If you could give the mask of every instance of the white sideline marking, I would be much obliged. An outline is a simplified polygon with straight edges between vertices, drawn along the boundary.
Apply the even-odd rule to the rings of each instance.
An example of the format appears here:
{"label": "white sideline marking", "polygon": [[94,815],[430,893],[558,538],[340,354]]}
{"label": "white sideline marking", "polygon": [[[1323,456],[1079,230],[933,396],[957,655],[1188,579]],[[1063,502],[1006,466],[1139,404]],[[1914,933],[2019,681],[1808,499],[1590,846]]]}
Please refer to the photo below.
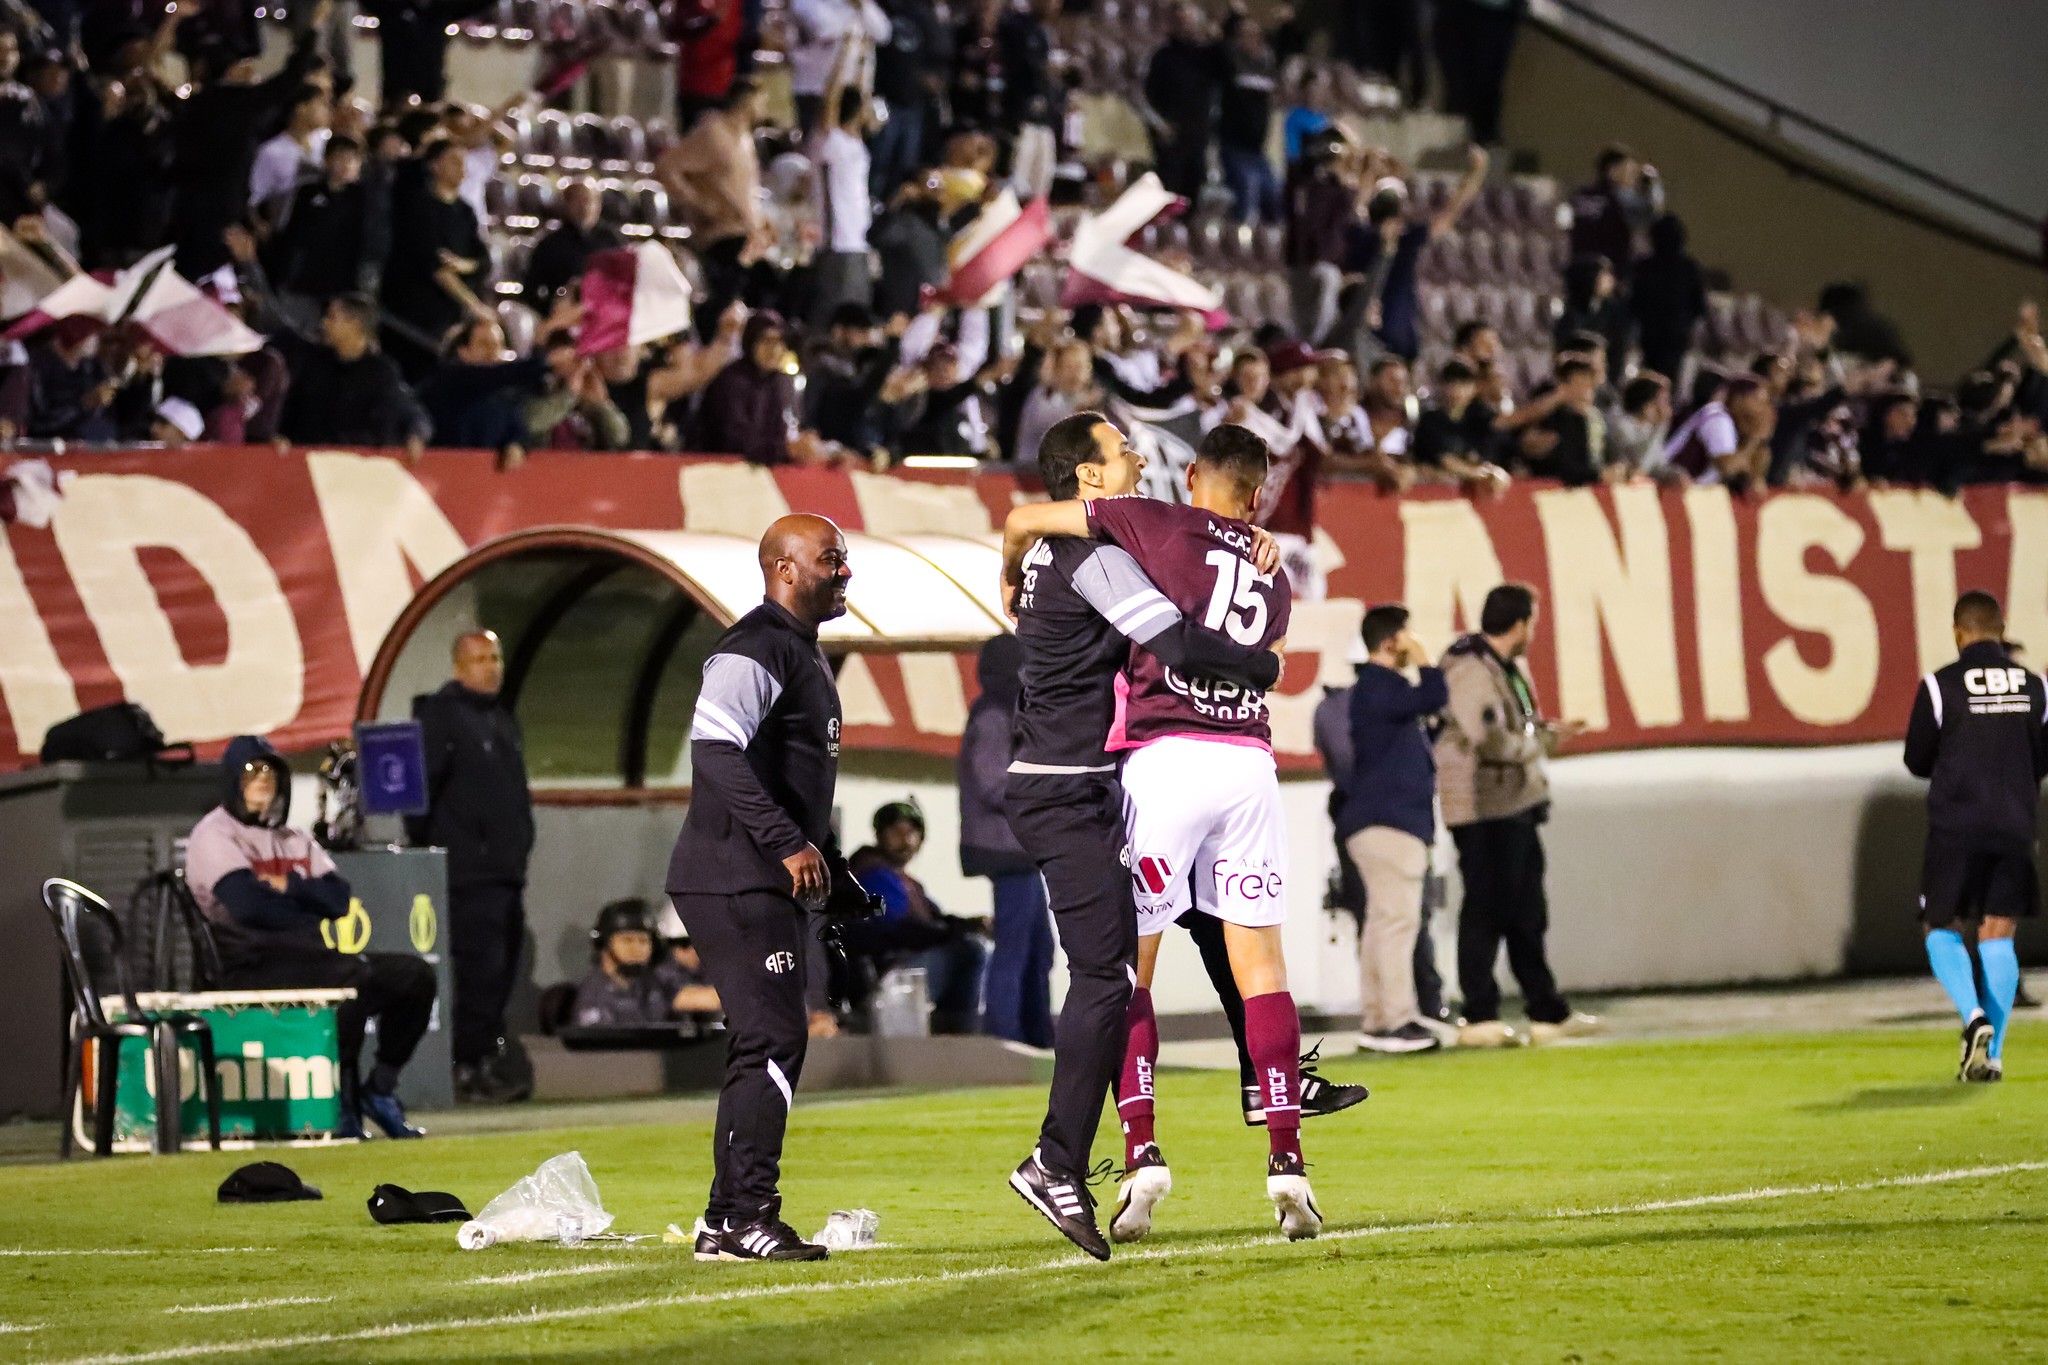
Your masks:
{"label": "white sideline marking", "polygon": [[514,1285],[555,1278],[603,1273],[632,1268],[644,1268],[645,1262],[636,1267],[625,1262],[601,1262],[574,1266],[471,1278],[464,1283],[472,1285]]}
{"label": "white sideline marking", "polygon": [[[786,1283],[715,1292],[674,1294],[473,1317],[392,1323],[353,1331],[194,1344],[142,1352],[76,1357],[45,1365],[144,1365],[153,1362],[403,1338],[434,1332],[472,1330],[544,1323],[668,1308],[857,1289],[879,1289],[941,1284],[1063,1271],[1097,1264],[1083,1255],[1070,1255],[1026,1265],[998,1265],[934,1274]],[[1947,1183],[2048,1170],[2048,1161],[2030,1161],[1934,1171],[1862,1182],[1773,1187],[1596,1209],[1565,1209],[1546,1214],[1341,1228],[1324,1232],[1323,1241],[1451,1229],[1505,1222],[1528,1222],[1639,1214],[1715,1205],[1766,1201],[1814,1194],[1847,1193]],[[1256,1237],[1223,1239],[1118,1253],[1110,1264],[1208,1254],[1283,1241],[1276,1233]],[[578,1269],[593,1274],[599,1266]]]}
{"label": "white sideline marking", "polygon": [[242,1246],[236,1247],[225,1246],[193,1249],[165,1248],[142,1249],[138,1248],[38,1249],[17,1247],[0,1249],[0,1257],[113,1256],[151,1256],[207,1254],[259,1253],[276,1251],[271,1247]]}
{"label": "white sideline marking", "polygon": [[0,1335],[30,1333],[41,1330],[41,1324],[22,1324],[0,1323]]}
{"label": "white sideline marking", "polygon": [[334,1296],[295,1296],[239,1301],[234,1303],[179,1305],[168,1307],[163,1310],[166,1314],[205,1314],[244,1311],[276,1307],[320,1304],[332,1302]]}

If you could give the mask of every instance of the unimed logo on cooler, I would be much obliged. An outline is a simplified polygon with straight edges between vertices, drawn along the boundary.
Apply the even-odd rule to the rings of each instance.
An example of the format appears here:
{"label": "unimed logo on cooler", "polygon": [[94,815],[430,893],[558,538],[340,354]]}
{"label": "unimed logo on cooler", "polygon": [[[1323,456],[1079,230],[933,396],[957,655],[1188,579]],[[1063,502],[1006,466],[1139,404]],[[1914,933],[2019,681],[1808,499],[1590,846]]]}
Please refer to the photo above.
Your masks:
{"label": "unimed logo on cooler", "polygon": [[[336,1092],[336,1062],[330,1055],[268,1056],[263,1043],[249,1040],[241,1045],[241,1057],[219,1057],[214,1065],[221,1082],[222,1101],[229,1104],[259,1101],[332,1099]],[[194,1055],[189,1051],[181,1051],[179,1063],[180,1102],[191,1099],[197,1092],[198,1078]],[[155,1091],[154,1067],[143,1070],[145,1088],[153,1098]]]}

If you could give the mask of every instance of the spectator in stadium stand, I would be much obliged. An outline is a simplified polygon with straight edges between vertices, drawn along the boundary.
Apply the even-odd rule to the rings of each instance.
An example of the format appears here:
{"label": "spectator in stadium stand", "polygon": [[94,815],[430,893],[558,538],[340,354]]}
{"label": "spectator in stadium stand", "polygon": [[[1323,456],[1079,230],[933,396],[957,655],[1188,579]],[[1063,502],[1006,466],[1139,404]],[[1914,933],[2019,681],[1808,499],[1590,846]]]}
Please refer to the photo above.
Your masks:
{"label": "spectator in stadium stand", "polygon": [[1223,76],[1215,46],[1207,38],[1205,17],[1192,0],[1177,0],[1166,9],[1166,40],[1153,53],[1147,65],[1140,110],[1152,139],[1155,167],[1165,188],[1193,203],[1206,182],[1215,129],[1216,112]]}
{"label": "spectator in stadium stand", "polygon": [[[221,960],[222,987],[232,990],[347,988],[355,993],[335,1011],[342,1115],[336,1135],[362,1137],[365,1115],[391,1138],[418,1138],[424,1131],[410,1124],[396,1094],[398,1078],[430,1024],[436,998],[436,974],[423,958],[401,953],[339,953],[323,942],[321,929],[350,912],[351,890],[328,855],[307,832],[287,826],[292,776],[283,758],[261,737],[240,736],[230,741],[221,760],[222,801],[198,822],[186,843],[186,882],[209,925]],[[357,1073],[368,1022],[377,1021],[376,1061],[367,1077]]]}
{"label": "spectator in stadium stand", "polygon": [[1408,220],[1409,199],[1404,183],[1389,176],[1375,185],[1367,205],[1366,222],[1352,224],[1344,265],[1346,273],[1379,281],[1375,333],[1386,349],[1412,364],[1420,351],[1420,297],[1416,270],[1424,247],[1452,232],[1481,190],[1489,163],[1488,153],[1476,143],[1467,148],[1467,171],[1443,208],[1426,222]]}
{"label": "spectator in stadium stand", "polygon": [[422,381],[417,394],[433,425],[432,443],[441,447],[503,451],[524,446],[526,439],[525,401],[540,392],[547,373],[546,353],[538,347],[532,356],[518,357],[508,350],[503,329],[495,319],[474,319],[452,340],[441,363]]}
{"label": "spectator in stadium stand", "polygon": [[1859,444],[1864,472],[1874,487],[1917,487],[1930,482],[1925,442],[1919,438],[1919,403],[1911,392],[1893,391],[1877,395],[1867,404],[1866,417]]}
{"label": "spectator in stadium stand", "polygon": [[1391,454],[1382,450],[1362,400],[1357,368],[1348,355],[1335,355],[1323,359],[1317,366],[1316,392],[1319,403],[1319,419],[1326,451],[1325,472],[1330,475],[1350,475],[1370,478],[1385,492],[1402,492],[1413,482],[1413,471],[1404,454]]}
{"label": "spectator in stadium stand", "polygon": [[1646,473],[1656,464],[1667,439],[1673,414],[1670,380],[1660,371],[1645,369],[1623,387],[1621,409],[1608,427],[1605,454],[1607,468],[1620,472],[1623,477]]}
{"label": "spectator in stadium stand", "polygon": [[89,442],[111,442],[118,438],[117,426],[110,408],[120,388],[99,357],[101,323],[89,318],[65,318],[53,324],[27,348],[32,389],[26,434],[39,439],[64,439]]}
{"label": "spectator in stadium stand", "polygon": [[1041,333],[1028,340],[1015,382],[1027,385],[1013,440],[1004,447],[1012,466],[1023,471],[1036,471],[1037,450],[1046,432],[1060,420],[1078,411],[1098,409],[1104,399],[1094,380],[1092,350],[1086,342],[1077,338],[1061,338],[1042,348],[1038,343],[1044,339]]}
{"label": "spectator in stadium stand", "polygon": [[1753,375],[1738,375],[1726,381],[1715,398],[1691,415],[1667,441],[1660,464],[1669,466],[1692,482],[1725,484],[1738,494],[1763,486],[1768,470],[1776,413],[1764,381]]}
{"label": "spectator in stadium stand", "polygon": [[946,250],[949,237],[943,219],[941,178],[935,172],[914,178],[898,190],[890,206],[873,227],[869,239],[881,263],[873,306],[881,317],[914,316],[921,310],[923,290],[943,286],[950,275]]}
{"label": "spectator in stadium stand", "polygon": [[1238,8],[1233,8],[1222,22],[1222,38],[1216,49],[1223,69],[1218,136],[1223,175],[1232,197],[1234,214],[1239,222],[1281,222],[1281,188],[1266,150],[1272,120],[1278,65],[1261,26]]}
{"label": "spectator in stadium stand", "polygon": [[792,444],[799,432],[792,382],[785,368],[788,357],[783,320],[772,311],[761,311],[747,318],[738,357],[723,368],[702,394],[686,444],[691,450],[740,456],[757,465],[780,465],[792,461]]}
{"label": "spectator in stadium stand", "polygon": [[316,318],[328,301],[340,294],[365,291],[375,286],[389,242],[388,199],[384,213],[371,186],[363,182],[363,145],[349,137],[332,137],[323,149],[322,177],[297,189],[282,225],[272,237],[269,251],[270,271],[283,305],[305,320]]}
{"label": "spectator in stadium stand", "polygon": [[1440,664],[1450,698],[1434,743],[1442,816],[1456,844],[1465,894],[1458,927],[1458,961],[1467,1023],[1458,1036],[1460,1046],[1503,1046],[1518,1041],[1514,1030],[1500,1020],[1500,992],[1493,973],[1503,943],[1523,997],[1532,1042],[1597,1031],[1600,1020],[1572,1010],[1558,989],[1544,949],[1548,920],[1541,826],[1548,818],[1547,758],[1582,725],[1544,720],[1531,682],[1520,666],[1537,621],[1535,593],[1525,585],[1509,583],[1492,589],[1482,608],[1480,631],[1457,640]]}
{"label": "spectator in stadium stand", "polygon": [[275,224],[289,207],[299,186],[321,174],[324,150],[330,136],[331,102],[326,90],[316,84],[300,85],[290,109],[284,129],[258,146],[251,169],[249,199],[252,209],[263,221]]}
{"label": "spectator in stadium stand", "polygon": [[1342,131],[1333,129],[1305,138],[1301,155],[1290,163],[1286,182],[1283,255],[1288,274],[1295,335],[1315,343],[1328,338],[1338,321],[1338,307],[1348,235],[1356,219],[1356,191],[1343,170],[1342,159],[1347,143]]}
{"label": "spectator in stadium stand", "polygon": [[1525,447],[1524,460],[1531,474],[1556,480],[1568,487],[1582,487],[1601,481],[1604,464],[1605,424],[1594,402],[1601,378],[1592,361],[1575,355],[1559,364],[1556,374],[1557,400],[1538,425],[1556,439],[1545,444],[1541,456],[1529,456]]}
{"label": "spectator in stadium stand", "polygon": [[1803,349],[1795,355],[1771,354],[1758,357],[1751,369],[1764,379],[1773,396],[1776,409],[1768,482],[1775,487],[1798,481],[1804,471],[1822,462],[1813,457],[1828,441],[1821,431],[1847,399],[1847,388],[1832,376],[1825,361],[1814,352]]}
{"label": "spectator in stadium stand", "polygon": [[989,452],[989,427],[981,398],[993,371],[969,372],[959,346],[941,341],[924,357],[922,389],[908,397],[899,407],[903,431],[900,454],[986,457]]}
{"label": "spectator in stadium stand", "polygon": [[906,870],[924,844],[926,829],[923,813],[914,800],[886,803],[873,816],[874,843],[856,851],[846,863],[856,878],[885,904],[882,915],[850,925],[845,933],[848,949],[869,958],[878,975],[899,966],[922,967],[926,973],[931,1008],[930,1027],[937,1034],[974,1033],[981,1018],[983,966],[988,952],[986,922],[949,915],[929,897],[921,882]]}
{"label": "spectator in stadium stand", "polygon": [[1446,112],[1466,118],[1474,141],[1486,146],[1499,146],[1502,140],[1500,125],[1504,86],[1525,0],[1440,0],[1434,7],[1433,44],[1444,80]]}
{"label": "spectator in stadium stand", "polygon": [[956,763],[961,819],[960,856],[963,875],[990,878],[993,898],[992,939],[984,988],[983,1032],[1034,1047],[1050,1048],[1054,1039],[1049,986],[1055,945],[1045,885],[1035,863],[1024,853],[1004,814],[1004,797],[1012,755],[1011,726],[1021,686],[1022,647],[1014,634],[1001,632],[982,645],[977,662],[979,693],[968,714]]}
{"label": "spectator in stadium stand", "polygon": [[631,431],[626,417],[613,400],[595,359],[578,355],[574,333],[564,329],[543,337],[536,346],[547,366],[540,391],[526,398],[520,414],[525,428],[524,443],[530,450],[543,448],[594,451],[616,451],[630,448]]}
{"label": "spectator in stadium stand", "polygon": [[96,97],[97,108],[81,117],[77,145],[80,162],[95,167],[95,173],[77,178],[74,204],[81,231],[81,259],[89,269],[123,268],[168,238],[175,148],[172,138],[172,100],[161,81],[146,66],[136,65],[103,82]]}
{"label": "spectator in stadium stand", "polygon": [[1900,368],[1911,366],[1912,358],[1895,323],[1875,310],[1870,303],[1867,286],[1860,282],[1836,282],[1822,287],[1818,303],[1818,312],[1832,319],[1834,326],[1832,343],[1839,352],[1871,362],[1891,361]]}
{"label": "spectator in stadium stand", "polygon": [[1503,348],[1498,328],[1482,320],[1473,320],[1459,325],[1453,336],[1453,357],[1465,363],[1472,371],[1480,399],[1497,415],[1513,409],[1516,396],[1501,366]]}
{"label": "spectator in stadium stand", "polygon": [[[808,130],[819,126],[825,107],[825,97],[850,39],[865,51],[891,40],[892,23],[877,0],[793,0],[788,10],[795,29],[789,56],[790,77],[798,127]],[[848,83],[865,89],[869,74],[866,58]]]}
{"label": "spectator in stadium stand", "polygon": [[557,296],[572,289],[581,278],[592,253],[619,248],[624,241],[615,229],[601,221],[601,202],[595,183],[586,176],[566,178],[559,188],[559,223],[535,244],[524,279],[524,301],[539,312],[551,307]]}
{"label": "spectator in stadium stand", "polygon": [[936,131],[938,102],[945,94],[954,54],[954,33],[940,16],[934,0],[883,0],[890,24],[890,37],[874,50],[874,94],[886,104],[887,119],[869,142],[872,160],[868,193],[874,202],[886,202],[923,162],[928,131]]}
{"label": "spectator in stadium stand", "polygon": [[999,125],[1002,82],[996,32],[1005,8],[1004,0],[969,0],[957,7],[962,15],[955,32],[955,56],[948,102],[956,129],[993,129]]}
{"label": "spectator in stadium stand", "polygon": [[492,7],[492,0],[359,0],[362,13],[377,20],[381,104],[386,111],[402,108],[415,97],[421,105],[439,104],[447,94],[446,64],[449,39],[454,26]]}
{"label": "spectator in stadium stand", "polygon": [[870,307],[874,293],[868,237],[874,220],[869,187],[872,161],[865,139],[875,124],[868,94],[852,79],[866,49],[862,43],[849,38],[830,84],[817,124],[812,127],[810,153],[821,188],[823,240],[812,261],[808,320],[814,328],[824,328],[842,303]]}
{"label": "spectator in stadium stand", "polygon": [[901,357],[901,338],[909,319],[899,315],[880,327],[871,309],[859,303],[846,303],[834,311],[826,338],[810,346],[802,367],[806,380],[803,402],[803,424],[821,438],[867,455],[888,444],[884,394]]}
{"label": "spectator in stadium stand", "polygon": [[524,1100],[531,1086],[516,1073],[506,1036],[506,1009],[514,985],[525,932],[523,897],[535,831],[520,725],[501,696],[505,660],[496,634],[473,629],[458,637],[452,649],[453,677],[437,691],[413,697],[412,714],[422,725],[430,805],[426,815],[406,817],[406,837],[413,846],[446,848],[455,1013],[452,1044],[457,1100]]}
{"label": "spectator in stadium stand", "polygon": [[677,45],[677,130],[687,134],[701,114],[724,105],[736,78],[752,73],[753,51],[759,35],[746,33],[748,4],[743,0],[678,0],[670,14],[671,34]]}
{"label": "spectator in stadium stand", "polygon": [[703,294],[697,314],[701,335],[708,341],[724,309],[741,295],[745,281],[747,249],[763,228],[758,202],[761,185],[761,168],[753,132],[762,115],[760,92],[751,77],[735,80],[725,106],[701,115],[692,130],[660,155],[655,168],[684,224],[692,228],[692,246],[703,273]]}
{"label": "spectator in stadium stand", "polygon": [[188,280],[199,281],[230,261],[222,236],[227,228],[241,223],[249,212],[252,169],[258,144],[280,118],[306,82],[318,58],[311,32],[298,37],[282,69],[268,80],[257,81],[255,59],[244,57],[222,70],[195,71],[196,88],[177,108],[172,128],[175,156],[170,222],[177,247],[176,268]]}
{"label": "spectator in stadium stand", "polygon": [[1406,462],[1411,457],[1412,433],[1410,377],[1408,364],[1397,355],[1381,355],[1369,367],[1362,399],[1372,442],[1371,450],[1385,457]]}
{"label": "spectator in stadium stand", "polygon": [[54,49],[33,53],[21,66],[21,80],[34,92],[42,118],[45,146],[40,168],[45,201],[62,206],[75,205],[71,191],[78,168],[74,148],[79,98],[93,98],[91,89],[82,95],[74,82],[70,56]]}
{"label": "spectator in stadium stand", "polygon": [[1061,14],[1062,0],[1026,0],[1025,4],[1004,14],[996,25],[996,47],[1002,80],[1001,120],[1013,139],[1011,183],[1022,202],[1044,197],[1050,190],[1058,159],[1059,137],[1066,116],[1067,90],[1059,74],[1052,68],[1056,44],[1049,25]]}
{"label": "spectator in stadium stand", "polygon": [[1336,75],[1329,67],[1316,67],[1307,71],[1302,78],[1296,102],[1288,108],[1282,120],[1282,145],[1284,164],[1291,164],[1300,154],[1307,139],[1326,132],[1335,126],[1331,112],[1337,105]]}
{"label": "spectator in stadium stand", "polygon": [[1406,106],[1421,107],[1427,84],[1426,58],[1423,51],[1422,14],[1419,0],[1374,0],[1370,3],[1339,6],[1337,12],[1338,24],[1332,36],[1337,56],[1362,70],[1381,75],[1401,89]]}
{"label": "spectator in stadium stand", "polygon": [[1443,1041],[1422,1019],[1416,986],[1416,950],[1423,923],[1424,888],[1435,831],[1436,766],[1430,736],[1433,719],[1450,701],[1443,673],[1428,663],[1426,651],[1409,629],[1407,608],[1389,604],[1368,610],[1360,631],[1368,653],[1350,695],[1349,720],[1354,765],[1346,783],[1347,801],[1336,813],[1336,829],[1366,886],[1366,915],[1359,946],[1362,991],[1361,1044],[1368,1052],[1407,1053],[1435,1050]]}
{"label": "spectator in stadium stand", "polygon": [[1592,333],[1602,338],[1607,369],[1602,379],[1618,385],[1630,346],[1631,314],[1618,294],[1615,270],[1601,257],[1589,255],[1574,258],[1564,270],[1562,307],[1553,325],[1553,339],[1560,345],[1569,344],[1580,332]]}
{"label": "spectator in stadium stand", "polygon": [[481,310],[475,292],[488,287],[489,262],[475,212],[460,194],[465,168],[464,149],[444,138],[426,143],[413,173],[395,191],[392,240],[382,279],[386,347],[410,380],[416,383],[433,367],[444,343],[456,326]]}
{"label": "spectator in stadium stand", "polygon": [[387,447],[423,445],[431,430],[430,421],[393,361],[376,349],[377,320],[375,303],[352,293],[330,300],[320,322],[321,344],[307,343],[295,333],[283,332],[273,338],[283,346],[292,376],[279,427],[281,436],[296,444],[327,444]]}
{"label": "spectator in stadium stand", "polygon": [[686,335],[650,348],[620,347],[593,357],[611,399],[628,422],[628,450],[679,450],[693,399],[712,383],[723,369],[741,356],[741,338],[749,315],[744,306],[734,303],[721,315],[713,341],[701,345]]}
{"label": "spectator in stadium stand", "polygon": [[22,45],[18,34],[10,29],[0,29],[0,223],[12,224],[16,219],[41,208],[46,198],[45,175],[49,172],[52,152],[48,112],[34,90],[19,78]]}
{"label": "spectator in stadium stand", "polygon": [[1611,143],[1596,159],[1596,179],[1569,198],[1572,221],[1569,233],[1569,248],[1573,259],[1590,254],[1603,258],[1624,281],[1639,253],[1638,246],[1654,220],[1663,210],[1663,185],[1654,167],[1645,164],[1626,146]]}
{"label": "spectator in stadium stand", "polygon": [[1649,232],[1650,252],[1635,262],[1627,303],[1635,324],[1642,368],[1656,372],[1677,385],[1684,377],[1682,373],[1700,324],[1709,315],[1703,268],[1687,250],[1685,225],[1675,214],[1665,213],[1653,222]]}
{"label": "spectator in stadium stand", "polygon": [[1504,490],[1511,481],[1507,471],[1494,462],[1496,412],[1479,395],[1478,381],[1470,365],[1455,356],[1440,368],[1434,394],[1435,402],[1420,415],[1412,443],[1412,463],[1419,469],[1470,486]]}

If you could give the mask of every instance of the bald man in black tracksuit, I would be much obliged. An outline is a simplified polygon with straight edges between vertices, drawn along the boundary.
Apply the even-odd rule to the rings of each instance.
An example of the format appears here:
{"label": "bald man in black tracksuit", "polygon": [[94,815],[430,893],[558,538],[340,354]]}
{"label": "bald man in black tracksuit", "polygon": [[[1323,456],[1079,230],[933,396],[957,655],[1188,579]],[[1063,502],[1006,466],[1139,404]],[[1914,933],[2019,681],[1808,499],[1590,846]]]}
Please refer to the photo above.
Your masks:
{"label": "bald man in black tracksuit", "polygon": [[780,1156],[809,1033],[804,987],[809,914],[825,907],[837,865],[830,826],[842,721],[834,676],[818,641],[818,626],[846,611],[847,549],[835,525],[823,518],[796,514],[776,521],[760,544],[767,599],[728,629],[707,658],[691,731],[693,784],[691,804],[673,853],[666,886],[725,1010],[729,1054],[714,1133],[714,1178],[694,1249],[698,1260],[823,1260],[827,1249],[804,1240],[780,1217]]}
{"label": "bald man in black tracksuit", "polygon": [[[1929,779],[1927,836],[1919,901],[1930,965],[1964,1019],[1959,1080],[1980,1082],[2002,1080],[2002,1045],[2019,978],[2013,940],[2018,920],[2039,914],[2039,890],[2035,856],[2040,782],[2048,775],[2048,684],[2014,662],[2003,640],[2004,624],[1998,601],[1986,592],[1969,592],[1958,600],[1953,621],[1960,658],[1925,677],[1917,691],[1905,742],[1904,763],[1914,775]],[[1973,925],[1985,989],[1980,994],[1962,930]]]}

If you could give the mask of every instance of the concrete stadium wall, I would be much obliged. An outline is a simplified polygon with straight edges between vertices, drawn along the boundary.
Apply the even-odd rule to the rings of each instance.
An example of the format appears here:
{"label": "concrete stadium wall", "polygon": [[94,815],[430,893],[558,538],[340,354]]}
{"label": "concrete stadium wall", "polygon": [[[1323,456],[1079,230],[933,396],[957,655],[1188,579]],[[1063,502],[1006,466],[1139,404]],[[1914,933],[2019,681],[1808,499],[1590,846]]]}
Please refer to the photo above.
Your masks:
{"label": "concrete stadium wall", "polygon": [[[1924,815],[1921,786],[1903,772],[1894,743],[1833,748],[1663,750],[1562,759],[1553,766],[1554,816],[1546,831],[1554,965],[1568,990],[1608,990],[1792,981],[1843,975],[1918,971],[1923,961],[1913,916]],[[587,926],[603,901],[627,894],[658,895],[681,808],[658,806],[628,809],[544,809],[529,905],[535,948],[534,984],[572,978],[587,968]],[[1322,780],[1283,783],[1291,856],[1287,943],[1296,994],[1304,1005],[1339,1015],[1358,1008],[1352,925],[1322,909],[1333,861]],[[949,764],[865,755],[850,760],[838,790],[847,845],[863,842],[876,807],[913,795],[926,812],[929,841],[912,868],[939,904],[958,915],[988,913],[988,882],[961,876],[957,860],[958,810]],[[1213,1013],[1214,996],[1184,935],[1168,939],[1155,995],[1162,1014]],[[1447,875],[1446,915],[1438,921],[1440,967],[1455,982],[1452,921],[1460,895],[1454,851],[1446,837],[1436,849],[1436,865]],[[2022,938],[2030,959],[2041,946],[2029,933]]]}
{"label": "concrete stadium wall", "polygon": [[[1606,69],[1531,24],[1525,25],[1508,80],[1504,128],[1511,146],[1531,151],[1568,188],[1589,178],[1597,151],[1610,141],[1626,141],[1664,173],[1670,206],[1689,225],[1693,253],[1710,266],[1726,270],[1739,290],[1757,291],[1785,308],[1811,307],[1827,282],[1849,278],[1868,282],[1875,307],[1897,321],[1923,375],[1943,387],[1979,363],[2012,326],[2016,305],[2048,284],[2043,270],[1910,220],[1801,173],[1799,166],[1829,164],[1792,143],[1757,135],[1790,166],[1690,113],[1682,91],[1673,103]],[[1881,202],[1896,199],[1894,191],[1871,185]]]}

